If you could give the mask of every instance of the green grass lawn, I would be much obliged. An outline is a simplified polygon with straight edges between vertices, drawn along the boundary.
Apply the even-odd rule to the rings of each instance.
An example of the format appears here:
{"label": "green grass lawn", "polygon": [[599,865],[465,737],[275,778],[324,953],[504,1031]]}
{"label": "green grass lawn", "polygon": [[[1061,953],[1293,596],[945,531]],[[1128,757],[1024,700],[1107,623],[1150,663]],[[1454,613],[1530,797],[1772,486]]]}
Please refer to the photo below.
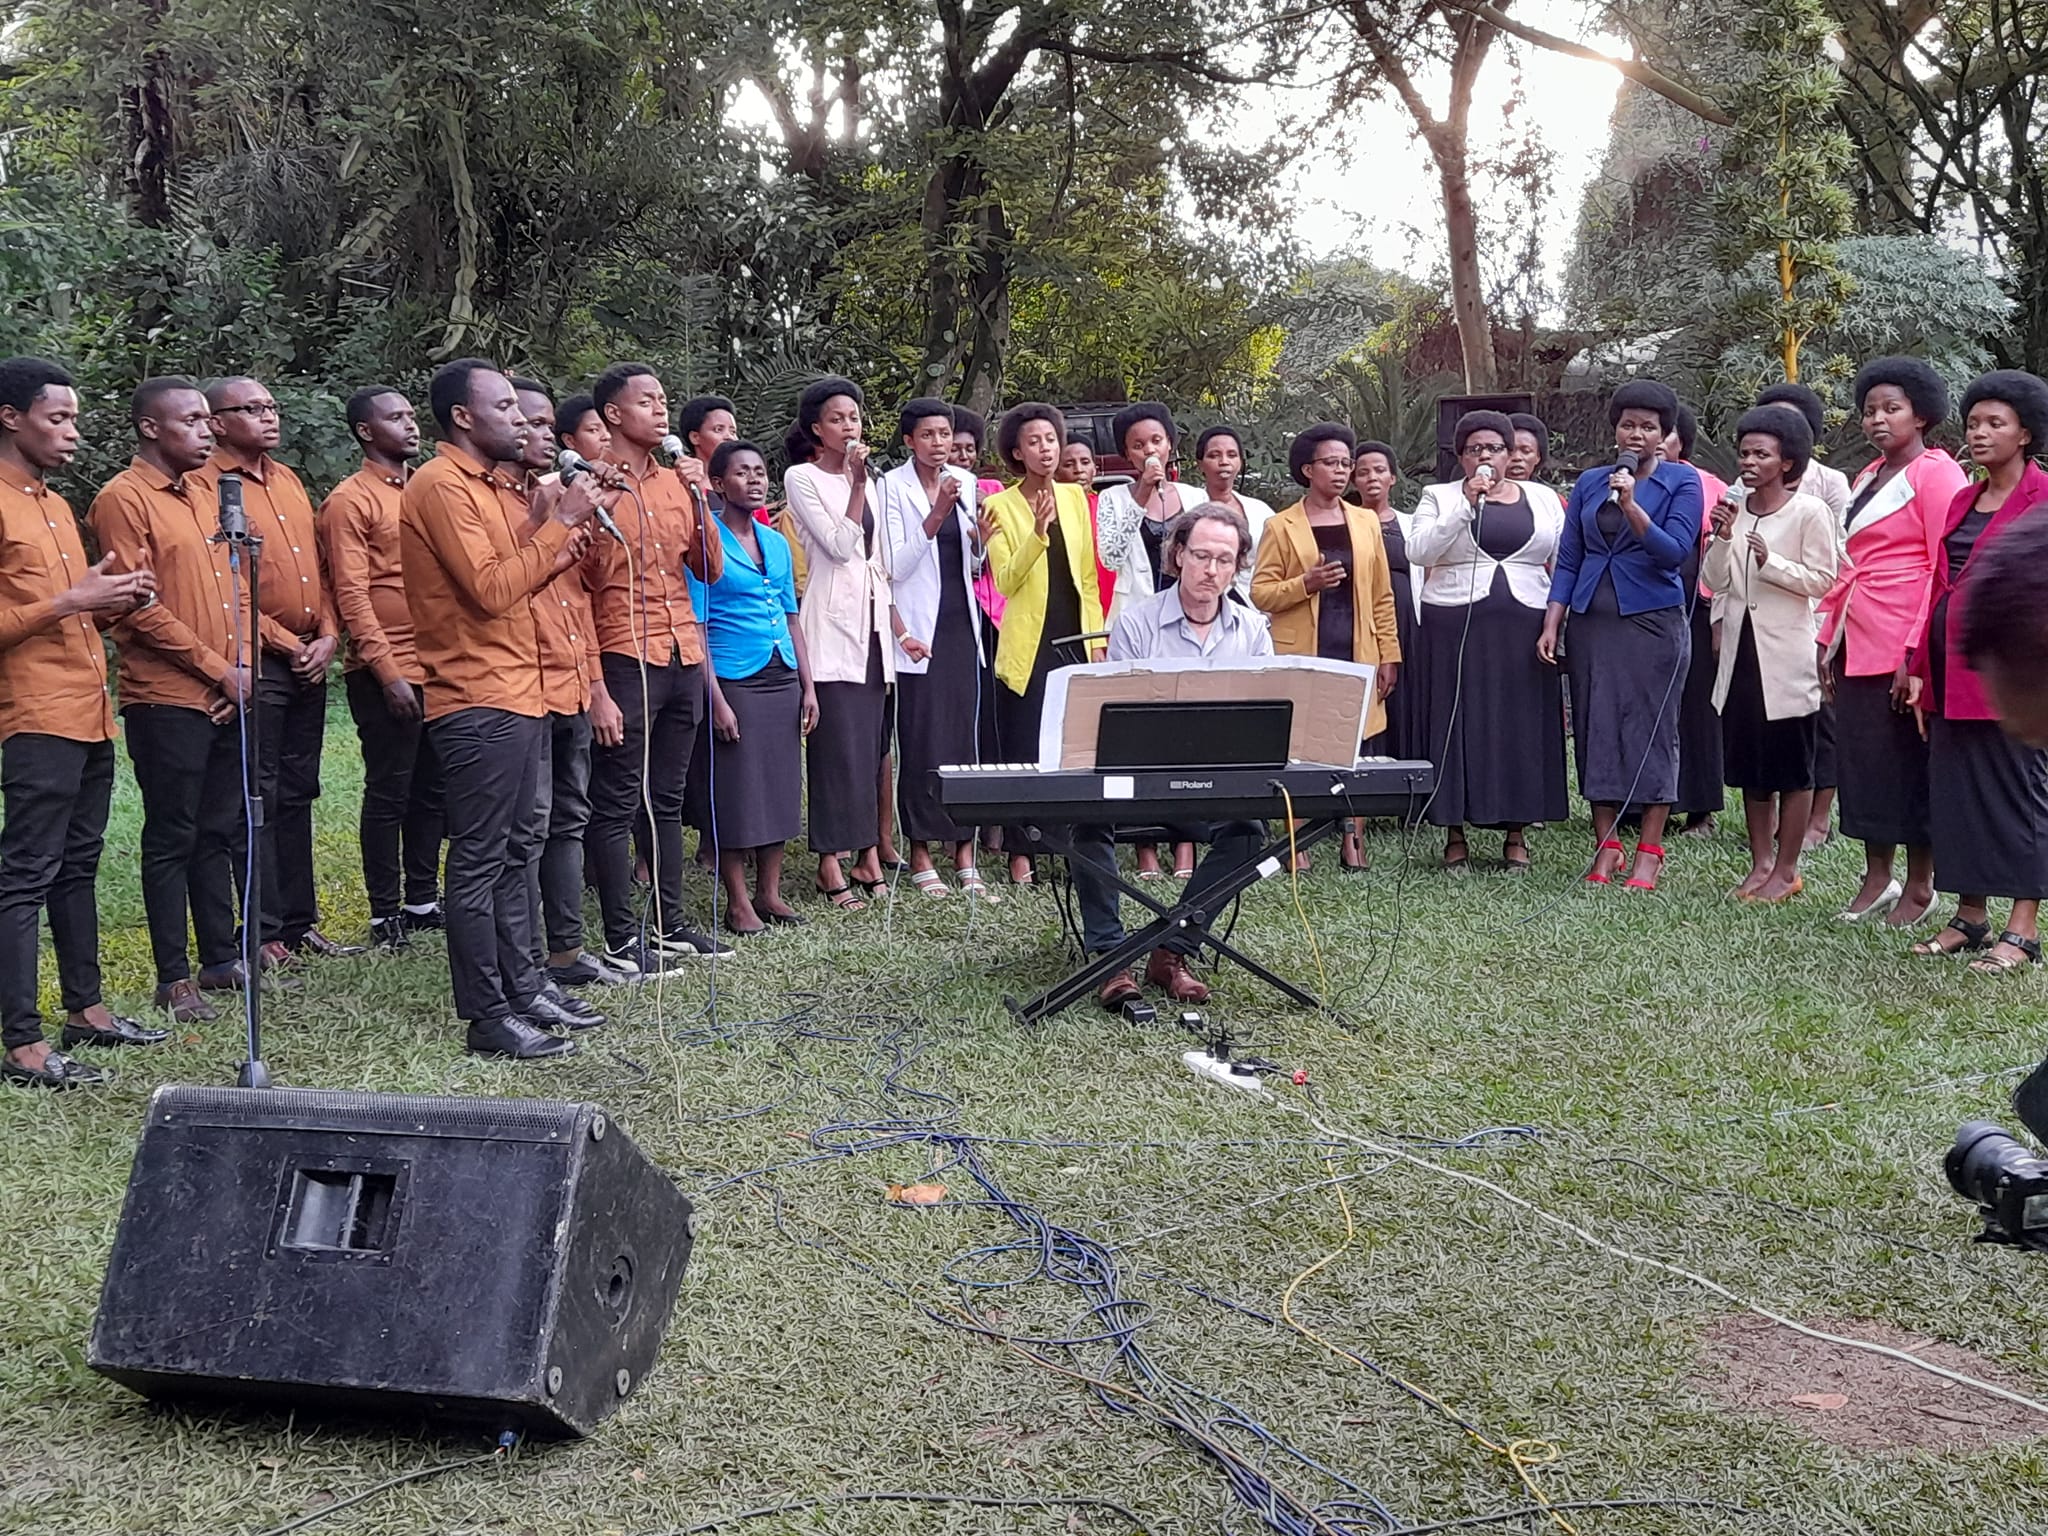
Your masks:
{"label": "green grass lawn", "polygon": [[[1583,822],[1538,835],[1532,876],[1438,873],[1433,842],[1376,836],[1372,876],[1341,877],[1327,848],[1301,894],[1351,1026],[1283,1011],[1243,975],[1222,974],[1215,1008],[1261,1055],[1308,1070],[1328,1122],[1353,1132],[1455,1138],[1486,1126],[1531,1125],[1539,1137],[1422,1154],[1488,1179],[1621,1245],[1674,1262],[1794,1317],[1871,1318],[1978,1351],[2047,1395],[2048,1258],[1970,1246],[1973,1214],[1948,1192],[1937,1163],[1961,1119],[2007,1115],[2008,1072],[2042,1053],[2043,981],[1909,959],[1899,936],[1830,922],[1861,861],[1839,844],[1814,862],[1804,903],[1761,913],[1722,900],[1744,865],[1737,835],[1679,844],[1660,896],[1579,889]],[[902,893],[892,911],[834,914],[807,893],[808,929],[760,940],[718,970],[715,1029],[701,974],[640,990],[575,1060],[525,1068],[464,1057],[438,942],[407,957],[328,962],[270,1010],[269,1064],[293,1086],[582,1098],[602,1103],[688,1191],[801,1156],[820,1125],[931,1111],[885,1084],[895,1026],[926,1049],[902,1080],[956,1098],[958,1130],[1024,1142],[983,1148],[1005,1189],[1061,1226],[1119,1246],[1125,1292],[1152,1304],[1143,1343],[1160,1368],[1225,1399],[1416,1526],[1515,1509],[1529,1499],[1504,1461],[1393,1387],[1299,1336],[1190,1294],[1182,1280],[1275,1315],[1289,1282],[1344,1239],[1325,1154],[1294,1114],[1194,1082],[1178,1059],[1186,1038],[1078,1010],[1026,1032],[999,1002],[1060,968],[1050,898],[1018,892],[994,911]],[[1113,1498],[1161,1534],[1263,1529],[1188,1445],[1015,1352],[933,1323],[908,1300],[957,1301],[947,1265],[1016,1231],[987,1204],[900,1209],[884,1193],[929,1171],[931,1148],[908,1142],[716,1187],[658,1370],[596,1437],[392,1490],[314,1527],[339,1533],[659,1533],[780,1500],[872,1489]],[[1338,1152],[1358,1241],[1300,1288],[1294,1313],[1319,1333],[1428,1389],[1491,1437],[1554,1442],[1559,1459],[1534,1475],[1555,1501],[1660,1496],[1720,1500],[1749,1512],[1641,1508],[1572,1515],[1585,1533],[2021,1533],[2048,1529],[2048,1484],[2039,1443],[1908,1457],[1839,1452],[1786,1423],[1719,1410],[1696,1383],[1699,1334],[1732,1309],[1685,1281],[1606,1257],[1485,1193],[1412,1166]],[[6,1313],[0,1320],[0,1530],[45,1533],[252,1533],[478,1442],[262,1417],[158,1411],[87,1371],[83,1351],[145,1101],[158,1082],[230,1082],[239,1026],[227,1017],[164,1051],[126,1056],[111,1090],[58,1097],[4,1090]],[[739,1526],[752,1533],[1124,1532],[1110,1511],[884,1503],[828,1506]],[[136,876],[139,805],[125,769],[101,880],[113,999],[143,1004],[151,977]],[[319,823],[329,931],[360,934],[354,738],[337,712]],[[1091,1334],[1075,1290],[1043,1279],[982,1301],[1012,1335]],[[1318,966],[1284,887],[1269,883],[1246,902],[1238,937],[1310,981]],[[1231,1447],[1309,1504],[1337,1497],[1337,1484],[1238,1435]],[[773,1025],[799,989],[824,994],[809,1037]],[[1479,1530],[1556,1529],[1522,1518]],[[1110,1369],[1098,1347],[1071,1363]]]}

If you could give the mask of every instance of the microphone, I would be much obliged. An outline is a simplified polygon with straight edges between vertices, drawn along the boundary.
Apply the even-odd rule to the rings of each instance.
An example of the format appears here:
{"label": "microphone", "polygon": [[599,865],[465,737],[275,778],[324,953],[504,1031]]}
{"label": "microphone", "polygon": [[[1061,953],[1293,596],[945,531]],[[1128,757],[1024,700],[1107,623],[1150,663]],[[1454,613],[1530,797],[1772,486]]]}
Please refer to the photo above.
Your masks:
{"label": "microphone", "polygon": [[[667,455],[672,463],[690,455],[689,451],[680,436],[670,433],[663,438],[660,446],[663,453]],[[709,520],[710,514],[707,501],[702,490],[694,483],[686,482],[700,520]]]}
{"label": "microphone", "polygon": [[244,501],[243,483],[240,474],[229,472],[221,475],[218,486],[218,538],[226,542],[245,542],[250,536]]}
{"label": "microphone", "polygon": [[1484,483],[1480,492],[1474,497],[1473,506],[1475,514],[1480,510],[1486,498],[1486,494],[1492,487],[1495,478],[1495,474],[1490,464],[1481,464],[1475,472],[1474,478],[1483,479]]}
{"label": "microphone", "polygon": [[[593,466],[573,448],[563,448],[557,458],[558,470],[565,485],[573,481],[576,476],[593,472]],[[600,505],[594,505],[593,510],[595,519],[603,530],[623,545],[627,542],[607,510]]]}

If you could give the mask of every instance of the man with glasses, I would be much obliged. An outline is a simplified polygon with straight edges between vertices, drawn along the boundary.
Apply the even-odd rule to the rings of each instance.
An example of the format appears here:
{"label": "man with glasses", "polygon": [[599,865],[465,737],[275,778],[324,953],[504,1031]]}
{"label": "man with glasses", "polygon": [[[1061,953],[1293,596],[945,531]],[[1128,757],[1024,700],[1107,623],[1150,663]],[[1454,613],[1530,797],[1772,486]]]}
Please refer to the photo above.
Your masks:
{"label": "man with glasses", "polygon": [[[1110,632],[1107,660],[1195,659],[1225,665],[1275,654],[1264,615],[1226,596],[1253,556],[1250,529],[1242,512],[1221,504],[1204,502],[1179,515],[1168,528],[1161,550],[1162,575],[1176,578],[1169,586],[1127,607]],[[1103,871],[1114,867],[1114,830],[1106,826],[1074,827],[1068,868],[1081,907],[1085,947],[1092,956],[1113,949],[1124,940],[1117,886]],[[1185,889],[1182,900],[1193,900],[1229,871],[1244,864],[1264,839],[1264,827],[1248,820],[1189,828],[1194,840],[1211,846]],[[1193,939],[1175,938],[1149,956],[1145,979],[1178,1003],[1207,1001],[1210,989],[1190,972],[1186,958],[1197,947]],[[1102,1005],[1113,1012],[1141,993],[1131,975],[1120,971],[1109,977],[1097,994]]]}
{"label": "man with glasses", "polygon": [[197,477],[217,501],[223,476],[240,476],[250,534],[261,537],[257,695],[259,732],[258,783],[266,814],[260,837],[263,950],[267,964],[281,964],[298,952],[333,956],[359,954],[362,947],[338,944],[320,932],[313,862],[312,803],[320,794],[319,771],[326,713],[326,676],[338,644],[338,626],[321,567],[312,504],[297,474],[271,456],[282,435],[279,409],[269,390],[254,378],[238,377],[215,381],[206,392],[216,440],[215,455]]}

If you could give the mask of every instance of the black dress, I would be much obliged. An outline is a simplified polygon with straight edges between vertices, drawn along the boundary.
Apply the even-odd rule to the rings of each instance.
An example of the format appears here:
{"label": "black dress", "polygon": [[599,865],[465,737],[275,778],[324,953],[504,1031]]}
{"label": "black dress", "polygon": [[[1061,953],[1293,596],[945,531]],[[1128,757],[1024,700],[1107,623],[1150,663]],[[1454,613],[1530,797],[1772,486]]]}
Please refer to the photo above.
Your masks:
{"label": "black dress", "polygon": [[[1058,668],[1087,662],[1086,643],[1053,644],[1082,630],[1081,596],[1074,586],[1061,522],[1055,517],[1048,532],[1048,547],[1043,556],[1047,566],[1048,588],[1045,617],[1026,690],[1020,696],[1001,684],[996,686],[1000,761],[1035,763],[1039,756],[1039,730],[1047,676]],[[1022,828],[1005,832],[1005,846],[1011,853],[1028,851]]]}
{"label": "black dress", "polygon": [[1935,707],[1929,713],[1930,814],[1936,885],[1942,892],[2023,900],[2048,900],[2048,753],[2024,746],[1993,720],[1949,720],[1941,712],[1947,676],[1947,620],[1951,595],[1992,513],[1974,508],[1949,536],[1946,545],[1951,587],[1932,611],[1927,638]]}
{"label": "black dress", "polygon": [[1817,713],[1775,720],[1768,718],[1753,624],[1742,625],[1729,688],[1721,716],[1725,782],[1749,794],[1764,795],[1812,789],[1818,729]]}
{"label": "black dress", "polygon": [[[1673,803],[1678,789],[1680,697],[1690,638],[1684,607],[1676,606],[1623,616],[1610,571],[1604,573],[1585,612],[1570,615],[1566,636],[1566,658],[1572,693],[1573,728],[1580,793],[1595,804],[1648,806]],[[1623,510],[1610,500],[1596,513],[1597,532],[1611,544],[1626,526]]]}
{"label": "black dress", "polygon": [[[1846,638],[1835,662],[1837,673],[1833,739],[1841,828],[1846,837],[1877,845],[1926,846],[1931,840],[1927,742],[1921,736],[1912,713],[1892,707],[1892,674],[1845,675],[1850,658]],[[1882,483],[1875,476],[1850,504],[1845,521],[1850,530]]]}
{"label": "black dress", "polygon": [[1316,653],[1319,658],[1348,662],[1354,660],[1354,610],[1353,555],[1349,525],[1347,520],[1331,525],[1311,525],[1320,563],[1338,563],[1344,568],[1346,579],[1318,593]]}
{"label": "black dress", "polygon": [[[1505,568],[1497,568],[1488,593],[1469,604],[1424,604],[1421,618],[1424,696],[1427,721],[1423,756],[1436,764],[1438,786],[1425,815],[1432,825],[1498,828],[1564,820],[1568,811],[1563,725],[1554,670],[1536,655],[1545,614],[1520,602],[1509,588]],[[1534,516],[1525,497],[1511,503],[1488,502],[1476,533],[1479,546],[1491,559],[1503,560],[1523,548],[1534,534]],[[1412,664],[1395,696],[1418,679]]]}
{"label": "black dress", "polygon": [[1415,578],[1405,546],[1405,535],[1398,519],[1386,518],[1380,525],[1393,587],[1398,638],[1402,659],[1401,677],[1393,692],[1385,699],[1387,728],[1365,742],[1365,753],[1399,759],[1426,758],[1429,737],[1427,673],[1422,663],[1420,626],[1415,616],[1412,582]]}
{"label": "black dress", "polygon": [[[864,680],[857,683],[816,683],[819,719],[806,745],[806,774],[809,802],[809,848],[818,853],[838,853],[875,846],[879,833],[879,769],[887,748],[887,700],[880,635],[870,634]],[[862,529],[869,550],[873,549],[874,523],[872,512],[863,508]]]}
{"label": "black dress", "polygon": [[903,833],[909,841],[957,843],[973,837],[973,829],[957,826],[939,801],[936,768],[975,761],[978,753],[977,707],[988,679],[976,652],[977,605],[963,578],[963,541],[958,516],[946,517],[933,540],[932,556],[938,561],[940,600],[929,660],[921,674],[899,670],[897,682],[899,749],[898,812]]}
{"label": "black dress", "polygon": [[1721,811],[1724,805],[1723,714],[1714,708],[1713,697],[1718,661],[1713,649],[1711,604],[1699,594],[1698,577],[1700,552],[1696,543],[1682,570],[1691,610],[1688,625],[1689,660],[1680,703],[1679,728],[1679,778],[1674,813],[1695,817]]}

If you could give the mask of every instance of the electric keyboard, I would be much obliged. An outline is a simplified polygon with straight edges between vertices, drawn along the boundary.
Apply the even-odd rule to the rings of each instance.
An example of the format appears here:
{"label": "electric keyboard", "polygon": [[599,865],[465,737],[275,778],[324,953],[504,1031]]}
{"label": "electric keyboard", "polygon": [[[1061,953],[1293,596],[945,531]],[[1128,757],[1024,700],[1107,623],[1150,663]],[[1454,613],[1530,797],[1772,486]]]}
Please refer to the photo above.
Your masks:
{"label": "electric keyboard", "polygon": [[1296,763],[1281,769],[1218,768],[1104,773],[1076,770],[1042,770],[1031,764],[944,765],[937,770],[941,803],[961,825],[1010,823],[1085,824],[1277,819],[1288,814],[1288,792],[1294,817],[1405,817],[1421,807],[1433,791],[1435,769],[1429,762],[1385,759],[1344,767]]}

